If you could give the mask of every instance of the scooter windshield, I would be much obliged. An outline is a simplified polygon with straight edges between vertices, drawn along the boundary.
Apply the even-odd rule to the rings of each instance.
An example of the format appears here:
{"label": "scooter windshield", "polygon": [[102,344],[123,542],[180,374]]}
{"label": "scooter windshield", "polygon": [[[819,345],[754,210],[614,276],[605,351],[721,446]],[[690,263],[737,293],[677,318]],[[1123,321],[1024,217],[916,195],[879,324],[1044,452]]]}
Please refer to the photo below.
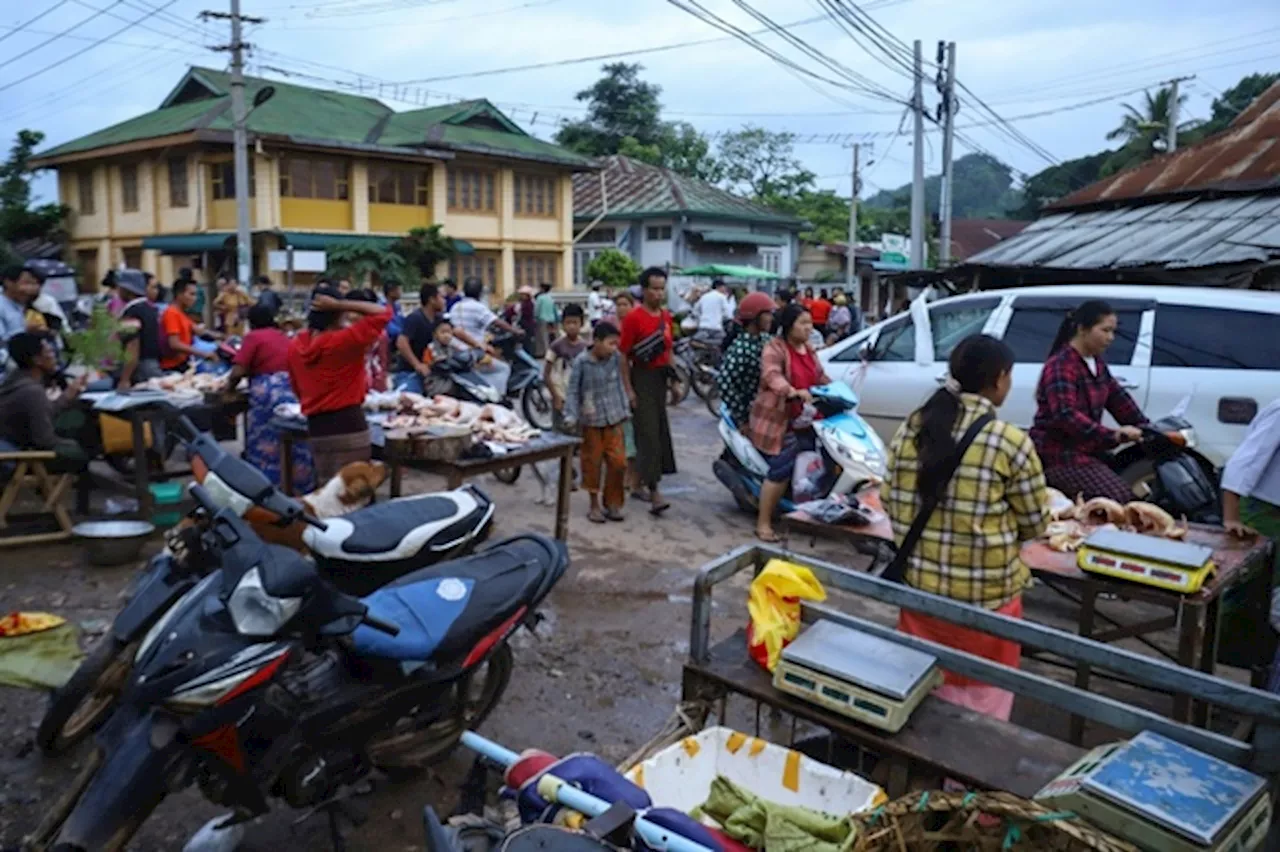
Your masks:
{"label": "scooter windshield", "polygon": [[847,410],[856,408],[859,401],[855,392],[846,383],[837,381],[826,385],[817,386],[810,389],[811,394],[817,399],[833,404],[837,404]]}

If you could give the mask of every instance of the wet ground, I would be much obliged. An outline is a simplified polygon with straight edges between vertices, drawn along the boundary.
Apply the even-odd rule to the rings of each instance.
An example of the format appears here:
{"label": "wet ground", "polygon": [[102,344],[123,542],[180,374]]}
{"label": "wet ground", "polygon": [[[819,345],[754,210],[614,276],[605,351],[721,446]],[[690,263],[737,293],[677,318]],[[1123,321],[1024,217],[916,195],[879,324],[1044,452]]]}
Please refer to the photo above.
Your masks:
{"label": "wet ground", "polygon": [[[591,750],[614,762],[624,759],[662,727],[678,701],[681,664],[687,653],[692,580],[700,565],[752,539],[753,519],[741,513],[709,469],[720,449],[714,421],[695,398],[671,413],[680,473],[666,480],[673,507],[661,520],[650,517],[642,504],[630,504],[624,524],[593,525],[586,521],[586,493],[573,494],[569,542],[573,565],[544,608],[547,619],[535,637],[520,633],[514,642],[516,667],[505,698],[481,731],[515,750],[533,746],[557,753]],[[84,566],[77,548],[71,545],[0,552],[0,613],[15,609],[49,610],[94,629],[103,630],[119,606],[119,595],[134,569],[103,569]],[[87,756],[85,750],[46,760],[32,748],[32,736],[45,702],[41,694],[0,687],[0,847],[17,843]],[[369,819],[348,836],[351,851],[422,849],[420,814],[424,803],[451,810],[469,759],[457,756],[411,780],[382,783],[354,803]],[[190,789],[166,800],[136,837],[131,850],[177,850],[194,830],[219,812]],[[554,507],[538,504],[544,490],[528,470],[513,487],[488,479],[480,483],[498,502],[496,537],[528,530],[551,532]],[[327,848],[327,828],[318,817],[293,826],[298,815],[282,807],[249,828],[243,849]],[[1028,594],[1028,617],[1073,629],[1074,608],[1040,588]],[[1067,732],[1063,714],[1020,700],[1014,720],[1061,737]],[[745,584],[740,598],[720,594],[712,628],[721,636],[745,623]],[[866,565],[866,560],[842,544],[793,540],[795,549],[845,564]],[[850,611],[891,623],[896,612],[877,603],[849,602]],[[431,477],[407,473],[406,493],[442,487]],[[1144,702],[1167,713],[1168,699],[1144,697]],[[548,470],[547,496],[554,493],[553,471]]]}

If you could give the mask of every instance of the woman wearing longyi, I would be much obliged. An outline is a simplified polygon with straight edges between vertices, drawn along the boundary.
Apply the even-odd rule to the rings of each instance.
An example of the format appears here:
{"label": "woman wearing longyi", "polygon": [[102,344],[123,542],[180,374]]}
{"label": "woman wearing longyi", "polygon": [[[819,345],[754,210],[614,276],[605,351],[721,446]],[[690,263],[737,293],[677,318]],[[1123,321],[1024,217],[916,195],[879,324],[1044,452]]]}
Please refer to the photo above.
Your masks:
{"label": "woman wearing longyi", "polygon": [[[950,355],[948,383],[902,424],[890,446],[887,477],[881,489],[881,501],[891,521],[899,553],[886,573],[901,574],[909,586],[1021,618],[1023,590],[1031,575],[1019,556],[1022,543],[1040,536],[1045,531],[1048,496],[1039,458],[1029,437],[1017,427],[996,418],[996,411],[1010,391],[1014,352],[1003,342],[981,334],[961,340]],[[900,612],[899,630],[1015,667],[1020,663],[1019,644],[904,609]],[[1013,694],[948,672],[943,686],[934,693],[939,697],[1007,721],[1012,710]]]}

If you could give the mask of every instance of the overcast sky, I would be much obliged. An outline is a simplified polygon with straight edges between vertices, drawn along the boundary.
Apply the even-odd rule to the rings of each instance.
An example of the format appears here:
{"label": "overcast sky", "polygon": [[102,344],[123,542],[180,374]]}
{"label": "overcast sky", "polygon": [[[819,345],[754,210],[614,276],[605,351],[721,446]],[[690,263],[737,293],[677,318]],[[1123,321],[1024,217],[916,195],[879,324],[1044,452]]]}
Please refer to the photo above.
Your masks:
{"label": "overcast sky", "polygon": [[[1140,102],[1141,89],[1176,75],[1198,75],[1187,86],[1189,117],[1206,118],[1212,97],[1249,72],[1280,70],[1280,4],[1272,0],[1129,0],[1048,0],[870,0],[859,5],[899,40],[923,40],[926,60],[932,60],[939,38],[957,41],[957,78],[1057,160],[1097,151],[1119,119],[1122,101]],[[384,84],[381,97],[396,109],[412,108],[414,99],[433,104],[454,98],[488,97],[530,131],[548,138],[562,119],[583,114],[573,95],[599,77],[599,61],[493,75],[438,78],[723,36],[665,0],[243,0],[243,13],[269,19],[248,31],[251,71],[311,86],[401,83],[398,96]],[[53,145],[155,108],[190,63],[224,68],[228,56],[206,49],[229,40],[226,21],[199,21],[202,8],[227,9],[225,0],[0,0],[0,128],[7,140],[20,127],[42,130]],[[628,58],[644,65],[643,77],[662,86],[665,118],[687,120],[706,132],[724,132],[748,122],[821,140],[797,145],[797,153],[823,186],[848,193],[849,140],[831,135],[872,134],[865,194],[910,180],[911,136],[896,138],[904,107],[891,101],[798,77],[746,44],[724,37],[719,41]],[[880,52],[871,56],[829,18],[792,27],[794,35],[903,100],[911,84]],[[970,140],[1027,174],[1048,164],[1040,154],[987,126],[963,131]],[[783,25],[822,15],[817,0],[753,0],[750,4]],[[745,30],[761,29],[732,0],[703,0],[702,4]],[[834,79],[835,74],[770,34],[758,38],[805,67]],[[931,129],[924,145],[930,173],[937,170],[941,138]],[[990,120],[974,103],[964,102],[959,126]],[[930,108],[938,102],[930,80],[924,97]],[[52,184],[43,179],[37,186],[47,198]]]}

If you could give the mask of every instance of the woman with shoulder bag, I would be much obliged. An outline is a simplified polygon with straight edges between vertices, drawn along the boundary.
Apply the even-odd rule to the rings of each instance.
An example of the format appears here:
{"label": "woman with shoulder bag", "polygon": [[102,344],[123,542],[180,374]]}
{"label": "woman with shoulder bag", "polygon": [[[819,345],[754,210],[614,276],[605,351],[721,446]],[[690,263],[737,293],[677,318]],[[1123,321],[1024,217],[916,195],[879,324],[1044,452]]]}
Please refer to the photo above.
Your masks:
{"label": "woman with shoulder bag", "polygon": [[676,468],[666,407],[667,391],[667,372],[670,366],[673,346],[672,316],[665,308],[667,275],[661,268],[650,267],[640,275],[641,302],[622,319],[620,348],[628,363],[622,374],[633,413],[636,448],[636,467],[640,482],[647,492],[633,492],[633,496],[651,502],[650,514],[659,515],[671,507],[660,492],[661,475],[676,473]]}
{"label": "woman with shoulder bag", "polygon": [[[901,574],[909,586],[1015,617],[1022,617],[1022,591],[1030,581],[1029,568],[1018,558],[1022,543],[1042,535],[1047,523],[1047,494],[1042,465],[1030,438],[1021,429],[994,417],[1009,392],[1014,356],[1006,343],[982,334],[961,340],[950,355],[948,382],[902,424],[890,445],[887,477],[881,489],[882,504],[891,521],[899,551],[886,574]],[[903,609],[897,626],[900,630],[1017,668],[1021,651],[1019,644]],[[1012,693],[948,672],[943,686],[935,692],[938,697],[1007,721],[1012,711]]]}

